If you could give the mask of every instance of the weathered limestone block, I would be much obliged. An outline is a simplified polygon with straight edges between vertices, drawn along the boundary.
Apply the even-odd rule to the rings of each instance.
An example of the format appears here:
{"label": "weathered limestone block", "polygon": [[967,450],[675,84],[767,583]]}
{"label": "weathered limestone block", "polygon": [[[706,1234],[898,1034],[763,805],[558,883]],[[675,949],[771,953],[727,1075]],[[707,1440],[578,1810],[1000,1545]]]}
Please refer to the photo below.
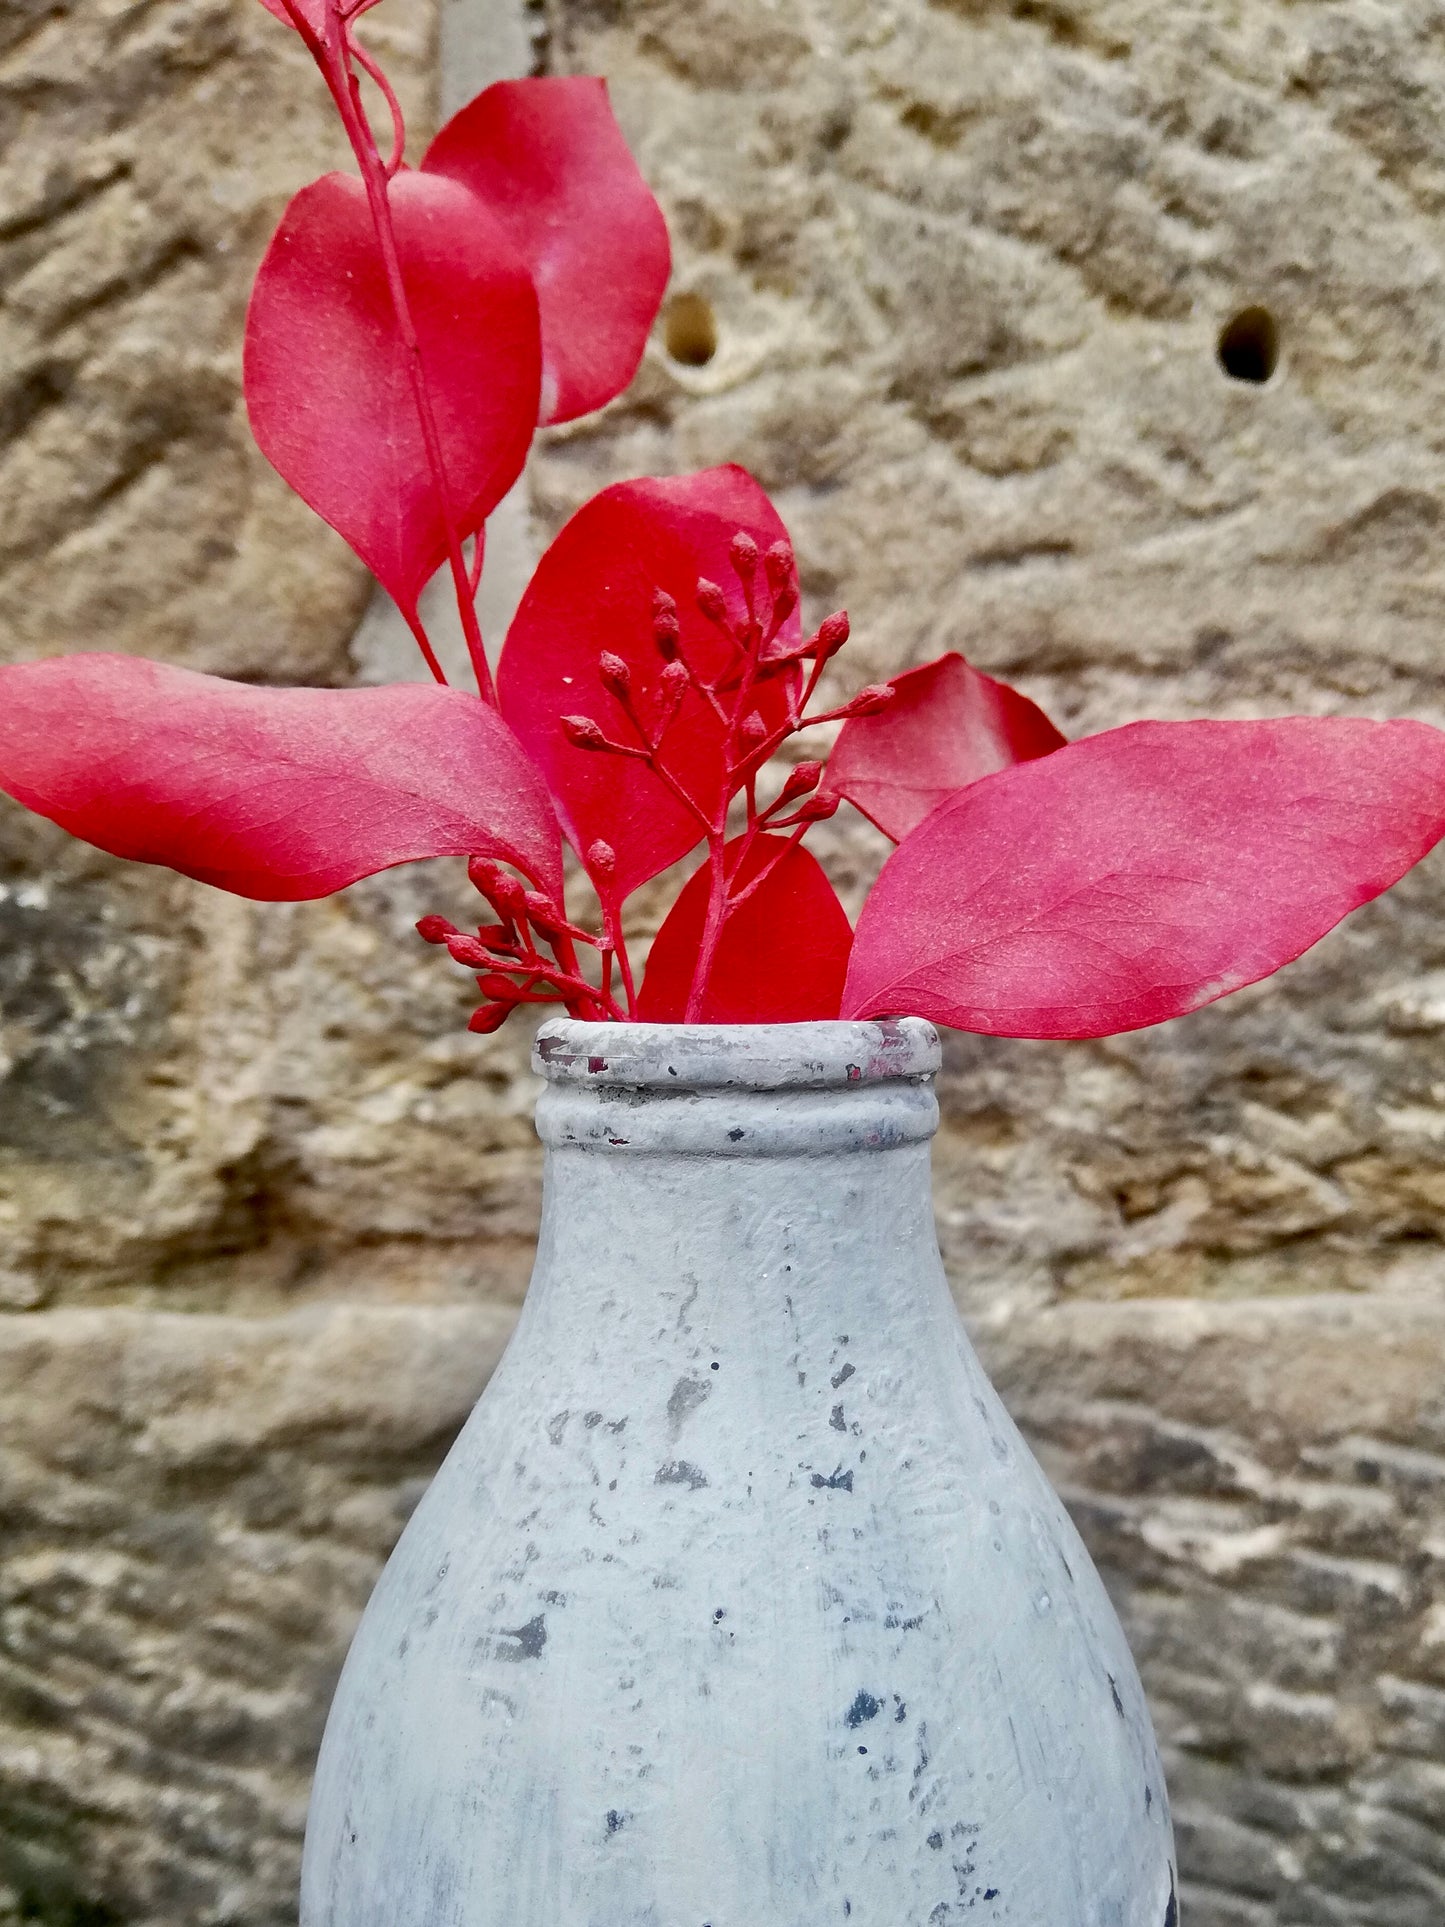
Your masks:
{"label": "weathered limestone block", "polygon": [[1429,1299],[1333,1295],[1236,1303],[1068,1304],[1004,1325],[983,1346],[999,1382],[1074,1512],[1124,1607],[1166,1755],[1182,1863],[1190,1870],[1182,1910],[1191,1927],[1436,1927],[1445,1901],[1445,1322]]}
{"label": "weathered limestone block", "polygon": [[0,1920],[8,1887],[20,1920],[104,1927],[286,1927],[296,1919],[296,1878],[310,1772],[338,1663],[379,1564],[499,1353],[511,1315],[497,1306],[330,1306],[268,1319],[117,1310],[58,1312],[0,1321]]}
{"label": "weathered limestone block", "polygon": [[[0,630],[0,659],[76,648],[117,647],[258,680],[333,680],[346,674],[345,640],[366,595],[365,572],[278,480],[250,443],[239,392],[240,329],[252,274],[287,194],[347,154],[322,87],[293,37],[252,0],[79,0],[63,7],[14,6],[0,25]],[[376,35],[425,134],[437,10],[425,0],[394,12]]]}

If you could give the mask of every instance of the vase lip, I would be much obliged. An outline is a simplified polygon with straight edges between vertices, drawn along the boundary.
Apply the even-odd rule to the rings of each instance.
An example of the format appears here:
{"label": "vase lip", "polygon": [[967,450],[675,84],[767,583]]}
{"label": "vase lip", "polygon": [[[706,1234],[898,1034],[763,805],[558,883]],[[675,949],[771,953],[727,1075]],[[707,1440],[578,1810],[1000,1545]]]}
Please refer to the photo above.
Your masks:
{"label": "vase lip", "polygon": [[532,1057],[533,1069],[553,1084],[669,1090],[729,1089],[762,1090],[851,1088],[894,1080],[929,1081],[941,1066],[938,1032],[924,1019],[904,1017],[862,1021],[705,1025],[589,1022],[571,1019],[552,1019],[538,1030]]}

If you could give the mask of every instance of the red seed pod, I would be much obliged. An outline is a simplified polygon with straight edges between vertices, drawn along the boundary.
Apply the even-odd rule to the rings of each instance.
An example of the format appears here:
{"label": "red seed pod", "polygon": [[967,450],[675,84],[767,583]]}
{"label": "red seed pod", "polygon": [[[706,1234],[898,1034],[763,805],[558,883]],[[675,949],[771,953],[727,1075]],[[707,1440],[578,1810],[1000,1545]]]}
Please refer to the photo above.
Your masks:
{"label": "red seed pod", "polygon": [[611,747],[601,728],[594,719],[583,716],[565,716],[560,719],[560,726],[568,742],[580,749],[596,751],[605,751]]}
{"label": "red seed pod", "polygon": [[858,717],[877,714],[894,700],[895,692],[890,684],[865,686],[847,705],[842,714],[847,717]]}
{"label": "red seed pod", "polygon": [[[763,558],[765,574],[770,590],[776,599],[784,590],[793,591],[795,578],[795,562],[792,548],[785,542],[780,540],[772,545],[766,552]],[[797,600],[795,592],[792,599]]]}
{"label": "red seed pod", "polygon": [[796,813],[797,820],[804,822],[820,821],[832,817],[838,810],[841,800],[837,795],[814,796],[806,800]]}
{"label": "red seed pod", "polygon": [[679,700],[688,687],[691,680],[686,666],[679,660],[668,664],[659,677],[659,688],[669,702]]}
{"label": "red seed pod", "polygon": [[603,650],[599,656],[599,676],[605,688],[617,698],[623,699],[629,694],[631,687],[631,670],[624,659],[612,652]]}
{"label": "red seed pod", "polygon": [[730,560],[735,573],[745,585],[750,585],[755,576],[759,560],[759,551],[757,543],[746,531],[739,531],[731,540],[729,550]]}
{"label": "red seed pod", "polygon": [[459,932],[447,940],[446,946],[453,961],[474,969],[490,963],[488,947],[477,939]]}
{"label": "red seed pod", "polygon": [[457,933],[456,928],[449,920],[439,915],[432,914],[425,916],[417,922],[416,927],[418,933],[427,944],[440,945],[446,943],[449,937]]}
{"label": "red seed pod", "polygon": [[545,931],[554,932],[564,927],[566,922],[565,914],[550,898],[539,892],[528,892],[524,899],[526,910],[533,924]]}
{"label": "red seed pod", "polygon": [[676,602],[667,592],[659,590],[655,593],[653,607],[653,632],[655,645],[666,660],[671,661],[677,656],[680,636],[680,623]]}
{"label": "red seed pod", "polygon": [[481,992],[490,1001],[510,1004],[517,1002],[517,988],[510,979],[495,972],[479,975],[476,981]]}
{"label": "red seed pod", "polygon": [[468,1024],[469,1031],[481,1034],[489,1034],[495,1032],[504,1024],[514,1007],[512,1004],[493,1004],[485,1004],[473,1012]]}
{"label": "red seed pod", "polygon": [[778,799],[779,804],[790,802],[815,790],[822,776],[823,765],[819,760],[798,764],[788,777]]}
{"label": "red seed pod", "polygon": [[790,583],[773,592],[773,617],[775,626],[780,626],[792,612],[798,601],[797,591]]}
{"label": "red seed pod", "polygon": [[468,869],[469,878],[475,888],[504,916],[515,916],[522,907],[525,891],[519,880],[504,870],[491,859],[475,857],[469,860]]}
{"label": "red seed pod", "polygon": [[849,639],[850,631],[849,619],[846,611],[839,611],[825,618],[803,652],[825,660],[837,652]]}
{"label": "red seed pod", "polygon": [[729,626],[729,611],[724,593],[719,585],[705,578],[700,578],[697,585],[696,599],[699,610],[708,621],[721,626]]}
{"label": "red seed pod", "polygon": [[763,741],[767,734],[767,727],[761,715],[754,710],[743,722],[740,728],[740,735],[745,743],[755,745]]}
{"label": "red seed pod", "polygon": [[616,854],[611,845],[601,839],[597,839],[589,847],[586,854],[586,861],[588,869],[597,880],[604,883],[610,882],[615,874],[616,866]]}

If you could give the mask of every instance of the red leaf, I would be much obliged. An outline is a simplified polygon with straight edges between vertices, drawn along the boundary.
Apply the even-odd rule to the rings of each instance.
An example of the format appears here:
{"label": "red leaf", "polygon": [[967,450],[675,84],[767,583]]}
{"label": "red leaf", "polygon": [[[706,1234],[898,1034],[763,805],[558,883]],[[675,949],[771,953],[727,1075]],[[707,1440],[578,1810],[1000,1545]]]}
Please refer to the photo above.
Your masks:
{"label": "red leaf", "polygon": [[[606,651],[624,663],[643,717],[653,716],[665,663],[653,639],[654,594],[660,587],[677,601],[682,654],[706,678],[721,674],[732,660],[728,647],[695,606],[699,576],[726,585],[731,608],[740,617],[745,607],[728,559],[729,540],[741,529],[765,549],[787,537],[783,524],[760,486],[743,469],[730,465],[681,478],[626,482],[606,489],[575,513],[543,556],[510,629],[497,676],[501,709],[544,774],[572,845],[584,856],[598,838],[616,851],[616,874],[609,891],[617,900],[682,856],[701,839],[700,825],[656,774],[640,762],[582,748],[563,731],[562,718],[593,718],[613,741],[637,743],[620,701],[599,675],[599,656]],[[662,745],[661,763],[710,813],[720,806],[724,781],[722,725],[704,699],[689,688]],[[782,722],[795,671],[762,684],[757,707],[770,727]],[[800,636],[796,613],[781,631],[786,643]]]}
{"label": "red leaf", "polygon": [[908,1012],[968,1031],[1041,1038],[1096,1037],[1160,1023],[1267,976],[1306,950],[1352,910],[1389,887],[1445,834],[1445,735],[1423,723],[1287,717],[1257,722],[1140,723],[1080,741],[974,784],[936,810],[887,862],[860,919],[842,1010],[848,1018]]}
{"label": "red leaf", "polygon": [[1066,740],[1036,705],[1014,689],[977,671],[960,655],[952,652],[892,679],[893,700],[883,711],[845,723],[827,765],[821,794],[846,798],[895,842],[901,841],[939,804],[957,790],[1013,764],[1046,755],[1062,746]]}
{"label": "red leaf", "polygon": [[463,109],[437,134],[421,165],[426,172],[460,181],[486,203],[531,271],[540,304],[543,342],[542,422],[563,422],[602,406],[629,385],[668,281],[671,257],[666,225],[614,119],[603,80],[583,77],[546,77],[494,83]]}
{"label": "red leaf", "polygon": [[517,864],[559,898],[562,883],[558,829],[540,780],[497,712],[463,691],[422,684],[354,690],[256,688],[125,655],[86,654],[0,668],[0,789],[69,831],[118,856],[163,864],[239,895],[270,900],[316,898],[397,863],[443,854],[489,854]]}
{"label": "red leaf", "polygon": [[[847,915],[812,853],[780,836],[757,836],[732,886],[739,890],[766,868],[769,874],[724,924],[697,1021],[706,1023],[793,1022],[837,1018],[852,937]],[[710,866],[705,863],[687,882],[654,940],[639,1000],[639,1018],[651,1022],[683,1022],[703,934],[711,883]],[[740,838],[727,846],[736,862]]]}
{"label": "red leaf", "polygon": [[[446,556],[445,522],[431,476],[408,365],[361,181],[332,173],[293,198],[258,273],[247,321],[244,380],[252,428],[264,453],[296,491],[348,541],[404,609],[413,610],[420,589]],[[540,341],[535,294],[524,265],[484,206],[456,182],[403,170],[390,187],[402,275],[418,337],[459,533],[476,530],[519,474],[534,430],[540,379]]]}

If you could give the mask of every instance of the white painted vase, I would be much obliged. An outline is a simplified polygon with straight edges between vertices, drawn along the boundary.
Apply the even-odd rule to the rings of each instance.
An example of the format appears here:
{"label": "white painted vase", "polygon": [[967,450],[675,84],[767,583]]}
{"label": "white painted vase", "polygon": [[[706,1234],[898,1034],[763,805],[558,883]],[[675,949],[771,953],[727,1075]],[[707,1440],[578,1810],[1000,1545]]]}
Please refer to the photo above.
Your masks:
{"label": "white painted vase", "polygon": [[1165,1786],[1142,1691],[1119,1625],[1083,1545],[982,1372],[947,1291],[933,1228],[929,1174],[938,1038],[925,1022],[752,1027],[546,1025],[536,1046],[547,1185],[537,1265],[518,1327],[501,1365],[403,1536],[371,1600],[344,1670],[321,1752],[305,1849],[302,1927],[1176,1927],[1175,1875]]}

